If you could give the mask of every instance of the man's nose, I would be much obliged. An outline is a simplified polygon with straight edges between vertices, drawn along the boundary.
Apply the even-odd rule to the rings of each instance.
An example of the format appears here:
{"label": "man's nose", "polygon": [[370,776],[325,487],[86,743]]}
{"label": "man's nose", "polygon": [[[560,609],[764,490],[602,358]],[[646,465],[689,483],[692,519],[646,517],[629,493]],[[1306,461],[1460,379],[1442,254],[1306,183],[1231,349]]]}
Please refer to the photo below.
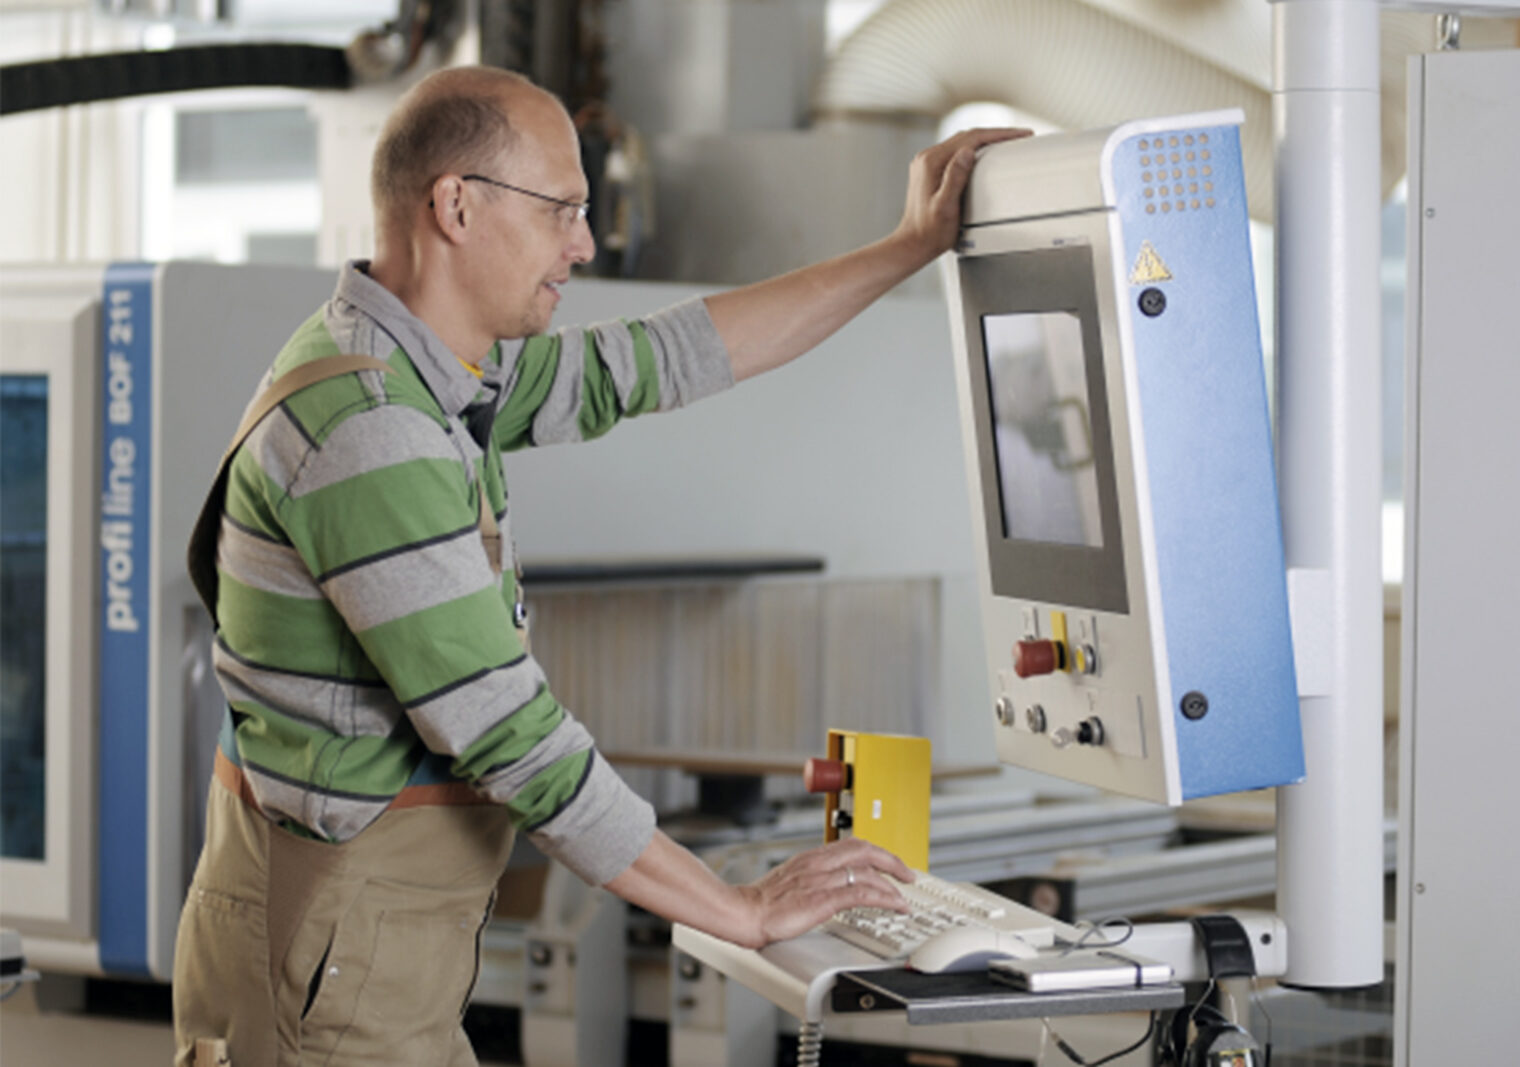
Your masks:
{"label": "man's nose", "polygon": [[577,222],[573,233],[570,248],[570,258],[572,262],[579,263],[590,262],[594,257],[596,249],[595,239],[592,233],[588,219],[583,218]]}

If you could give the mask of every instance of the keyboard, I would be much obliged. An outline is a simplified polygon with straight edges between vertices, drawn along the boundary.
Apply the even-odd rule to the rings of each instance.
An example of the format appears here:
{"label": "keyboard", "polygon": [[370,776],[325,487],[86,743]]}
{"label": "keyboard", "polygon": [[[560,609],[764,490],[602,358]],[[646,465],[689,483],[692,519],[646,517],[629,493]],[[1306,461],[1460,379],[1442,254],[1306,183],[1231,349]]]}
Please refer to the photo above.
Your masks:
{"label": "keyboard", "polygon": [[977,927],[1015,935],[1036,949],[1052,946],[1056,934],[1052,917],[972,884],[951,882],[924,872],[916,872],[916,881],[898,886],[911,911],[907,914],[871,907],[848,908],[825,921],[819,928],[884,960],[905,960],[929,940],[959,927]]}

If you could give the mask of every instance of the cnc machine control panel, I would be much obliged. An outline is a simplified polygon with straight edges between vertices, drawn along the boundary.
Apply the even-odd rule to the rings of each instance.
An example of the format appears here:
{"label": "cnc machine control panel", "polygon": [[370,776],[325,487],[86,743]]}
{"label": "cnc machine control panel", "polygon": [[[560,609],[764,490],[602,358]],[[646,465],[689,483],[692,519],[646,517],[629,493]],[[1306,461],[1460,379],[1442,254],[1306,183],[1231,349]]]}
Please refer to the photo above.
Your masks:
{"label": "cnc machine control panel", "polygon": [[961,245],[944,259],[982,597],[986,651],[994,697],[990,714],[1000,760],[1172,805],[1187,798],[1293,782],[1304,772],[1274,464],[1239,153],[1238,112],[1219,112],[1000,144],[983,151],[968,188]]}

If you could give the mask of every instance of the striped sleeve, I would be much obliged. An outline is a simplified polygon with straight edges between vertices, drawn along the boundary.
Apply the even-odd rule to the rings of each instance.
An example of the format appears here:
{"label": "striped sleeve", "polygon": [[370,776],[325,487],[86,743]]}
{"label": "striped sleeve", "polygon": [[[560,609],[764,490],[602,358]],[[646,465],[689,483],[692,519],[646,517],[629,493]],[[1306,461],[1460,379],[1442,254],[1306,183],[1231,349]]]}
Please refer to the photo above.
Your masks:
{"label": "striped sleeve", "polygon": [[453,772],[511,811],[515,822],[543,848],[595,885],[611,879],[635,859],[653,834],[653,812],[597,756],[590,736],[553,697],[540,666],[524,651],[511,619],[512,590],[492,571],[476,525],[479,479],[469,480],[444,427],[422,412],[402,404],[382,404],[344,416],[309,454],[287,484],[278,511],[289,541],[430,750],[453,757]]}
{"label": "striped sleeve", "polygon": [[610,323],[531,338],[517,348],[509,374],[510,390],[495,423],[496,443],[504,451],[526,446],[587,441],[605,433],[622,418],[680,407],[732,386],[734,378],[728,353],[702,299],[695,298],[640,320]]}

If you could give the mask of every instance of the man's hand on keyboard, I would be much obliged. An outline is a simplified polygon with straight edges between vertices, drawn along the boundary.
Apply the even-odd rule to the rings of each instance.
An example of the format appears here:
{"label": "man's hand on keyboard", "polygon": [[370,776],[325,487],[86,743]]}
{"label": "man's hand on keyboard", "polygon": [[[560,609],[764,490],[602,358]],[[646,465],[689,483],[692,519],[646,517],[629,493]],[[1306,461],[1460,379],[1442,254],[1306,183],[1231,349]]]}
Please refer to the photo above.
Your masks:
{"label": "man's hand on keyboard", "polygon": [[904,912],[908,909],[895,883],[912,882],[915,873],[890,852],[860,839],[850,837],[793,856],[758,880],[739,888],[749,901],[756,925],[753,937],[731,936],[734,941],[755,947],[806,933],[834,914],[850,907],[869,906]]}

